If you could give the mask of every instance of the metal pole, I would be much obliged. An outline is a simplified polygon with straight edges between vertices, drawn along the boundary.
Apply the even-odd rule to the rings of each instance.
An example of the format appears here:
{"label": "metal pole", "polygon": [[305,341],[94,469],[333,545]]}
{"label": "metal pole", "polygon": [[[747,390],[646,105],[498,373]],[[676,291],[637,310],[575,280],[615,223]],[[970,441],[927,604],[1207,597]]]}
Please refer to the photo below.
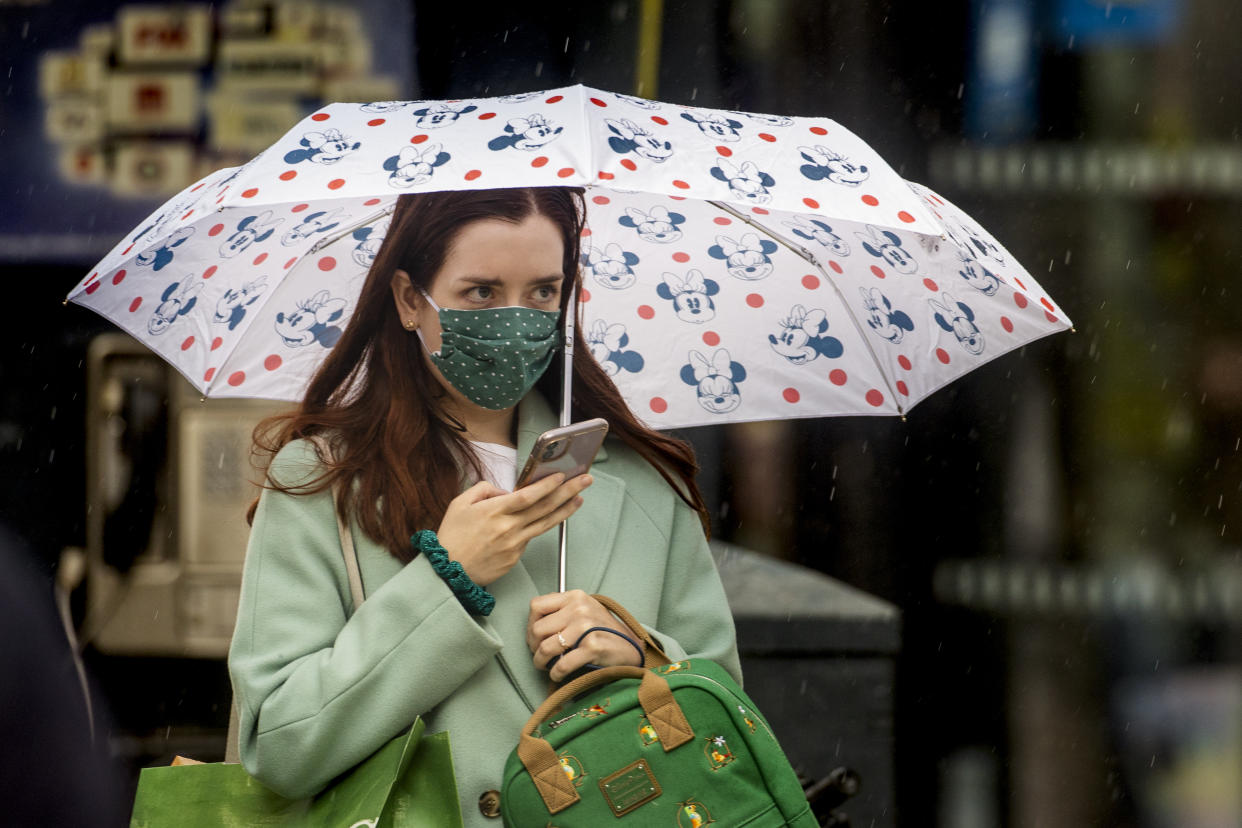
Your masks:
{"label": "metal pole", "polygon": [[[574,342],[578,309],[576,284],[571,284],[570,293],[563,325],[563,363],[562,396],[559,424],[563,427],[571,423]],[[563,521],[558,527],[559,545],[558,570],[558,592],[566,592],[567,546],[567,521]]]}
{"label": "metal pole", "polygon": [[639,15],[639,26],[638,51],[635,63],[635,95],[653,99],[657,93],[662,32],[663,0],[641,0]]}

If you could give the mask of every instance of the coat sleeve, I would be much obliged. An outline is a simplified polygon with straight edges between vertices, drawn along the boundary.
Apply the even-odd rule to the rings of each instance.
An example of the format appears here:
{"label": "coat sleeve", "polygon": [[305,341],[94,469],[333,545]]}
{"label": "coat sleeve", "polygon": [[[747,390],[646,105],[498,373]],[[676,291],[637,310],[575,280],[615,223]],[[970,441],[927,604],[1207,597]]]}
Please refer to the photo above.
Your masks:
{"label": "coat sleeve", "polygon": [[722,583],[697,514],[678,498],[669,539],[669,549],[656,627],[650,630],[673,661],[696,657],[715,661],[741,684],[742,678],[733,619]]}
{"label": "coat sleeve", "polygon": [[[240,755],[246,770],[276,792],[293,799],[312,795],[341,773],[360,762],[463,684],[502,648],[501,640],[483,623],[469,615],[421,555],[369,595],[353,615],[331,492],[298,495],[265,489],[260,499],[247,549],[237,623],[228,658],[239,713]],[[272,477],[286,484],[314,468],[313,450],[294,442],[281,451],[272,464]]]}

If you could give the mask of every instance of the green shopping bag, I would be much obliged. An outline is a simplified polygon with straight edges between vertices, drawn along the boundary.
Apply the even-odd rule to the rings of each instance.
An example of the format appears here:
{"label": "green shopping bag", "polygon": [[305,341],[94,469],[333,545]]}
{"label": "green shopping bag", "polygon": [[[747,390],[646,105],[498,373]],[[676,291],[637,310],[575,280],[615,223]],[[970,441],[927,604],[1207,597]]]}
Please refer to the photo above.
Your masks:
{"label": "green shopping bag", "polygon": [[272,792],[248,774],[241,765],[222,763],[146,768],[141,771],[130,828],[218,828],[222,826],[352,826],[360,823],[377,828],[453,828],[462,824],[447,732],[423,736],[424,722],[419,718],[410,730],[398,736],[313,798],[292,801]]}

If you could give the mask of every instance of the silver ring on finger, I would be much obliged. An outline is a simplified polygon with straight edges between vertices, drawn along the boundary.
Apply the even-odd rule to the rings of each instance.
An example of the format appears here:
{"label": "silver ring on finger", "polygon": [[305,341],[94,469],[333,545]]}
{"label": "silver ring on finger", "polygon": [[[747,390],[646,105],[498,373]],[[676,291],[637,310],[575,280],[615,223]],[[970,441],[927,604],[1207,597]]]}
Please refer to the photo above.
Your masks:
{"label": "silver ring on finger", "polygon": [[562,653],[567,652],[570,648],[568,644],[563,636],[562,632],[558,632],[556,636],[559,643],[562,649]]}

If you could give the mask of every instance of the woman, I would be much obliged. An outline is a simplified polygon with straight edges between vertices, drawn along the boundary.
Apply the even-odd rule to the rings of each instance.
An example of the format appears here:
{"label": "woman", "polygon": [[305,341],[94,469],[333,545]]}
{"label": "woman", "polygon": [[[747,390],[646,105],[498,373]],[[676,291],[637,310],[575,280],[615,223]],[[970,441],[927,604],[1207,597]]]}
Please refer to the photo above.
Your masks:
{"label": "woman", "polygon": [[[588,593],[613,596],[651,630],[671,658],[707,657],[739,675],[731,615],[704,538],[705,515],[689,447],[638,424],[579,336],[576,344],[574,418],[606,417],[611,434],[589,474],[565,481],[560,474],[509,492],[536,436],[558,422],[537,382],[552,361],[571,285],[576,281],[584,210],[581,192],[563,187],[402,195],[347,329],[311,383],[300,409],[259,429],[261,447],[274,454],[253,522],[229,663],[239,710],[241,757],[248,771],[286,797],[314,794],[423,715],[429,733],[448,729],[466,824],[488,824],[504,764],[522,725],[555,682],[586,664],[639,664],[641,653],[623,636],[595,631],[573,646],[590,627],[625,628]],[[353,614],[334,507],[350,520],[367,600]],[[557,526],[569,516],[570,580],[586,590],[557,593]],[[521,333],[493,339],[495,329]]]}

